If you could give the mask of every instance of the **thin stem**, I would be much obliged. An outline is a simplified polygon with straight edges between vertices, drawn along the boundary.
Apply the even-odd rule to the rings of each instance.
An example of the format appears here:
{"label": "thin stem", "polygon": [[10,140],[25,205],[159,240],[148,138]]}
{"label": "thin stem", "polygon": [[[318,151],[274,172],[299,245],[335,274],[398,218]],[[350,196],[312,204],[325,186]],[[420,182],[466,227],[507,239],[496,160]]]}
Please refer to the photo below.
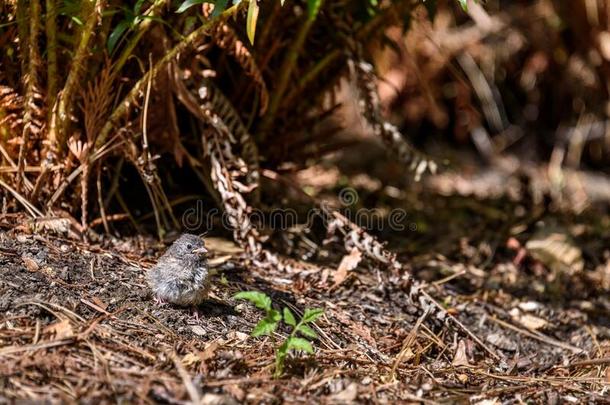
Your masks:
{"label": "thin stem", "polygon": [[36,99],[38,72],[38,68],[41,64],[38,48],[38,37],[40,29],[40,20],[41,8],[39,0],[31,0],[29,18],[30,23],[29,28],[29,38],[27,43],[29,49],[27,63],[27,73],[25,77],[26,88],[25,95],[25,110],[23,122],[22,142],[20,146],[17,165],[18,169],[16,185],[17,192],[21,191],[21,186],[25,175],[23,171],[25,163],[25,157],[28,151],[30,135],[33,129],[35,124],[34,120],[37,108],[36,103]]}
{"label": "thin stem", "polygon": [[[101,172],[102,170],[101,165],[96,165],[96,182],[97,190],[98,204],[100,211],[100,215],[106,234],[110,234],[110,230],[105,210],[103,197],[102,195],[103,191],[101,179]],[[93,227],[93,221],[92,224]]]}
{"label": "thin stem", "polygon": [[47,115],[50,122],[53,112],[53,107],[56,100],[58,88],[58,76],[57,53],[57,23],[56,19],[57,15],[57,5],[56,0],[46,0],[46,22],[45,26],[46,30],[47,50]]}
{"label": "thin stem", "polygon": [[281,3],[279,1],[275,1],[271,12],[269,16],[265,22],[258,37],[257,44],[257,48],[259,51],[263,49],[268,49],[268,45],[267,43],[275,21],[282,7]]}
{"label": "thin stem", "polygon": [[336,49],[329,53],[323,58],[318,61],[310,70],[305,73],[297,83],[290,93],[286,96],[285,101],[286,105],[290,105],[291,101],[307,87],[311,83],[318,77],[321,72],[322,72],[331,65],[337,60],[338,60],[342,53],[342,50]]}
{"label": "thin stem", "polygon": [[296,336],[297,330],[304,324],[302,317],[299,322],[293,328],[290,334],[278,348],[276,348],[276,361],[274,374],[274,378],[279,378],[283,374],[285,357],[286,357],[287,350],[282,350],[281,347],[285,345],[287,346],[289,341]]}
{"label": "thin stem", "polygon": [[159,213],[159,209],[158,209],[156,196],[151,189],[142,172],[141,174],[142,180],[152,205],[152,207],[154,214],[155,220],[157,227],[157,235],[159,240],[163,240],[163,237],[165,233],[165,230],[162,223],[161,224],[161,219]]}
{"label": "thin stem", "polygon": [[124,157],[120,157],[118,161],[114,166],[114,174],[109,188],[106,196],[104,200],[103,206],[104,210],[108,208],[109,204],[118,188],[123,165],[125,160]]}
{"label": "thin stem", "polygon": [[134,227],[138,233],[142,233],[143,231],[142,227],[139,224],[131,212],[120,191],[121,190],[117,190],[116,197],[116,199],[119,204],[121,208],[128,216],[129,220]]}
{"label": "thin stem", "polygon": [[90,164],[87,162],[85,162],[81,176],[81,224],[83,233],[83,237],[86,238],[86,232],[88,227],[88,223],[87,219],[88,215],[87,209],[88,203],[88,196],[89,174]]}
{"label": "thin stem", "polygon": [[0,187],[4,188],[14,196],[16,200],[20,202],[32,217],[36,218],[37,216],[40,217],[44,216],[42,212],[40,211],[23,196],[10,186],[1,180],[0,181]]}

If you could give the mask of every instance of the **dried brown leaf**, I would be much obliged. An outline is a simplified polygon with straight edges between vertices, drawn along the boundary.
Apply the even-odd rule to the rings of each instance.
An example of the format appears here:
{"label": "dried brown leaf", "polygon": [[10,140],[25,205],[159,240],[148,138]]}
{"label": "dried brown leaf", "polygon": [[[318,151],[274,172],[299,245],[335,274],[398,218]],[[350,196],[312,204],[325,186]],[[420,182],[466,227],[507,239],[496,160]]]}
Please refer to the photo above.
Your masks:
{"label": "dried brown leaf", "polygon": [[67,319],[63,319],[48,326],[46,330],[51,334],[55,336],[55,340],[60,340],[68,338],[74,336],[74,332],[69,320]]}
{"label": "dried brown leaf", "polygon": [[452,361],[452,365],[457,367],[458,366],[469,366],[470,364],[468,359],[465,341],[463,339],[459,340],[457,348],[454,357]]}
{"label": "dried brown leaf", "polygon": [[543,228],[538,232],[526,243],[525,247],[529,254],[552,270],[569,274],[573,274],[582,271],[584,267],[584,262],[581,249],[577,247],[566,232],[550,229]]}
{"label": "dried brown leaf", "polygon": [[40,267],[38,263],[33,259],[29,257],[25,256],[21,258],[25,266],[29,271],[34,272],[38,271]]}
{"label": "dried brown leaf", "polygon": [[349,254],[345,255],[342,259],[337,269],[334,274],[333,278],[334,282],[333,287],[334,288],[341,284],[347,276],[348,272],[356,268],[362,259],[362,254],[360,250],[354,247]]}

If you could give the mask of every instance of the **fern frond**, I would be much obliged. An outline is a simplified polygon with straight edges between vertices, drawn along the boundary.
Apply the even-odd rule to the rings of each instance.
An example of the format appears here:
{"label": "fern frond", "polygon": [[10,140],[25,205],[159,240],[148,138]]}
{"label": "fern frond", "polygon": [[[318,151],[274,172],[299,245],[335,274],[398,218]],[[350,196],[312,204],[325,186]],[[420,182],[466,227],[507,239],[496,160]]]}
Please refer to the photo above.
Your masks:
{"label": "fern frond", "polygon": [[416,181],[420,180],[422,174],[426,172],[435,173],[438,167],[436,162],[432,159],[420,152],[409,143],[395,126],[383,119],[381,112],[379,98],[377,91],[377,78],[372,65],[361,59],[356,60],[350,59],[349,64],[355,78],[355,83],[358,89],[360,98],[359,106],[364,116],[370,125],[375,135],[379,136],[390,150],[395,154],[399,161],[407,165],[414,173],[414,177]]}
{"label": "fern frond", "polygon": [[97,135],[106,121],[113,99],[112,89],[115,75],[111,66],[108,63],[100,72],[95,80],[89,83],[86,89],[82,91],[81,95],[82,99],[82,103],[81,108],[83,112],[85,131],[89,142],[95,143]]}
{"label": "fern frond", "polygon": [[23,122],[23,98],[11,87],[0,85],[0,137],[2,140],[6,140],[17,137],[21,130]]}
{"label": "fern frond", "polygon": [[97,137],[96,146],[103,145],[107,140],[120,121],[129,113],[139,98],[151,77],[153,78],[163,69],[173,62],[179,54],[199,42],[201,38],[213,31],[217,24],[221,22],[238,12],[245,2],[234,5],[216,17],[212,18],[190,34],[171,49],[147,72],[133,86],[129,92],[113,111]]}
{"label": "fern frond", "polygon": [[232,153],[233,137],[225,131],[227,127],[213,126],[203,133],[204,153],[210,158],[212,181],[221,198],[225,212],[233,231],[235,241],[242,246],[251,257],[258,257],[262,250],[260,236],[250,220],[250,209],[242,194],[247,189],[240,183],[239,178],[244,166],[243,161]]}
{"label": "fern frond", "polygon": [[[257,146],[231,102],[227,98],[209,79],[203,78],[196,85],[192,79],[186,79],[175,63],[172,67],[172,76],[174,91],[180,102],[192,112],[197,118],[211,126],[229,140],[230,144],[238,144],[240,149],[240,155],[243,159],[244,164],[243,168],[249,192],[258,187],[259,179],[259,162]],[[198,100],[193,94],[199,95]]]}
{"label": "fern frond", "polygon": [[[202,133],[202,141],[205,156],[210,160],[210,175],[214,189],[218,192],[223,207],[233,231],[234,239],[245,251],[254,264],[261,267],[270,266],[280,267],[285,266],[275,255],[262,247],[262,238],[250,219],[251,208],[244,197],[245,193],[251,192],[258,184],[258,153],[251,155],[256,166],[256,172],[234,151],[241,145],[241,155],[250,155],[245,151],[250,147],[255,148],[255,144],[229,100],[208,79],[203,79],[197,88],[189,79],[187,88],[184,78],[180,76],[178,69],[174,64],[173,75],[174,89],[178,98],[196,117],[208,126]],[[256,178],[252,179],[252,173],[256,173]],[[194,93],[198,94],[199,98],[195,98]],[[254,183],[249,182],[256,179]]]}
{"label": "fern frond", "polygon": [[346,251],[350,251],[355,248],[368,258],[382,265],[397,269],[401,269],[402,265],[397,259],[395,254],[389,250],[373,236],[338,212],[330,209],[321,204],[322,211],[327,217],[327,240],[337,233],[342,236]]}
{"label": "fern frond", "polygon": [[259,164],[258,149],[253,138],[247,130],[236,110],[226,96],[209,79],[203,79],[201,86],[198,91],[203,107],[213,112],[227,128],[226,129],[231,136],[235,136],[239,143],[241,148],[241,155],[248,167],[247,183],[253,188],[258,186],[259,178]]}
{"label": "fern frond", "polygon": [[254,265],[264,268],[273,267],[281,269],[290,269],[290,264],[284,262],[276,255],[262,247],[262,239],[258,231],[252,223],[250,218],[251,208],[243,196],[243,192],[248,191],[240,181],[240,177],[243,173],[244,165],[243,161],[233,153],[234,138],[231,134],[223,131],[228,127],[212,126],[202,133],[205,155],[209,158],[211,167],[211,177],[213,185],[220,195],[229,223],[233,228],[234,240],[243,248]]}

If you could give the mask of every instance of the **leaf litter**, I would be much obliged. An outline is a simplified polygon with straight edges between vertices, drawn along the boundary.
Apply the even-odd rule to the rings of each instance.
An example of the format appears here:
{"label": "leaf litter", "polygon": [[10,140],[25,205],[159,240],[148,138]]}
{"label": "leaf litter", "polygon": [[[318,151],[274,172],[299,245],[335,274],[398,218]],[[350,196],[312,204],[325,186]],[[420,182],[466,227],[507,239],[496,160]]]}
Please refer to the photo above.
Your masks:
{"label": "leaf litter", "polygon": [[[543,299],[531,280],[552,270],[540,270],[534,258],[524,258],[525,265],[514,278],[505,278],[506,266],[512,264],[511,249],[495,257],[485,272],[475,271],[487,257],[477,248],[460,242],[462,259],[472,263],[464,270],[440,244],[434,261],[420,256],[412,259],[412,271],[418,278],[431,281],[424,288],[497,356],[497,360],[473,340],[425,317],[407,298],[398,270],[378,270],[352,250],[345,254],[331,280],[322,268],[307,267],[296,259],[285,269],[247,267],[238,249],[227,249],[228,241],[210,237],[210,250],[220,257],[211,298],[199,307],[199,321],[186,309],[156,304],[146,286],[144,275],[161,251],[153,241],[124,240],[119,244],[88,244],[52,236],[26,234],[18,229],[0,233],[0,258],[0,380],[3,386],[1,400],[24,398],[32,400],[154,402],[196,401],[200,403],[318,402],[335,403],[379,401],[506,403],[516,395],[533,402],[584,400],[602,402],[609,392],[610,332],[602,310],[608,303],[603,285],[585,295],[577,291],[580,282],[575,282],[570,301],[554,302]],[[257,309],[231,298],[236,292],[256,289],[269,295],[275,308],[287,307],[300,318],[307,307],[324,307],[324,316],[317,321],[314,355],[289,355],[283,379],[273,379],[274,346],[290,333],[280,327],[272,337],[250,338],[249,333],[261,316]],[[561,277],[596,277],[594,271],[565,274]]]}

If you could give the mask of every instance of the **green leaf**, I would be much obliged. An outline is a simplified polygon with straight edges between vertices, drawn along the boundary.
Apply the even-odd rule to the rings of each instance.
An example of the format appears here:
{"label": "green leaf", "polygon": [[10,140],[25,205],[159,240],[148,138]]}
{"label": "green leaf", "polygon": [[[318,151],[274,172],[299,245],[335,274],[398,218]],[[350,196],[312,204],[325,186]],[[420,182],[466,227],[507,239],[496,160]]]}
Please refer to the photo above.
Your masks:
{"label": "green leaf", "polygon": [[195,5],[202,4],[208,2],[212,2],[208,0],[184,0],[186,1],[182,2],[178,9],[177,8],[176,13],[182,13],[189,9],[190,8]]}
{"label": "green leaf", "polygon": [[262,309],[266,311],[271,311],[271,299],[265,294],[261,292],[255,291],[243,291],[238,293],[233,296],[234,299],[242,299],[247,300],[254,304],[257,308]]}
{"label": "green leaf", "polygon": [[191,16],[186,17],[184,23],[184,30],[185,32],[189,32],[194,29],[195,25],[199,22],[199,18],[195,16],[191,15]]}
{"label": "green leaf", "polygon": [[134,13],[137,14],[135,15],[140,14],[141,8],[145,0],[138,0],[135,5],[134,8]]}
{"label": "green leaf", "polygon": [[316,18],[322,2],[322,0],[307,0],[307,2],[308,14],[310,19],[314,19]]}
{"label": "green leaf", "polygon": [[320,11],[320,5],[322,4],[322,0],[307,0],[307,13],[309,14],[309,18],[311,19],[315,19],[318,15],[318,11]]}
{"label": "green leaf", "polygon": [[276,310],[273,309],[269,310],[266,317],[274,322],[278,322],[282,320],[282,315]]}
{"label": "green leaf", "polygon": [[458,1],[460,5],[464,11],[468,11],[468,5],[467,0],[458,0]]}
{"label": "green leaf", "polygon": [[287,324],[294,327],[296,326],[296,321],[294,316],[290,310],[288,309],[290,308],[285,307],[283,311],[283,314],[284,320],[286,323]]}
{"label": "green leaf", "polygon": [[255,34],[257,21],[259,12],[259,8],[257,0],[250,0],[249,5],[247,16],[246,27],[247,35],[252,45],[254,44]]}
{"label": "green leaf", "polygon": [[112,53],[118,42],[124,33],[131,25],[130,21],[124,20],[117,24],[117,25],[111,33],[108,38],[107,46],[109,54],[113,54]]}
{"label": "green leaf", "polygon": [[317,338],[317,333],[310,327],[304,324],[303,324],[298,327],[297,331],[303,335],[309,338],[313,339]]}
{"label": "green leaf", "polygon": [[289,339],[286,339],[277,349],[277,354],[276,359],[279,358],[284,358],[286,355],[289,349],[288,346]]}
{"label": "green leaf", "polygon": [[[82,6],[82,0],[64,0],[58,3],[58,14],[69,17],[69,18],[76,19],[79,14],[80,14]],[[83,21],[78,20],[80,25]]]}
{"label": "green leaf", "polygon": [[300,350],[309,353],[313,353],[313,348],[311,343],[307,340],[302,338],[296,337],[290,337],[287,341],[287,346],[288,350]]}
{"label": "green leaf", "polygon": [[251,334],[253,337],[257,337],[265,335],[269,335],[277,329],[278,323],[266,317],[257,323],[253,330]]}
{"label": "green leaf", "polygon": [[307,323],[313,322],[318,318],[324,313],[324,309],[308,309],[310,308],[306,309],[302,319],[302,322]]}

